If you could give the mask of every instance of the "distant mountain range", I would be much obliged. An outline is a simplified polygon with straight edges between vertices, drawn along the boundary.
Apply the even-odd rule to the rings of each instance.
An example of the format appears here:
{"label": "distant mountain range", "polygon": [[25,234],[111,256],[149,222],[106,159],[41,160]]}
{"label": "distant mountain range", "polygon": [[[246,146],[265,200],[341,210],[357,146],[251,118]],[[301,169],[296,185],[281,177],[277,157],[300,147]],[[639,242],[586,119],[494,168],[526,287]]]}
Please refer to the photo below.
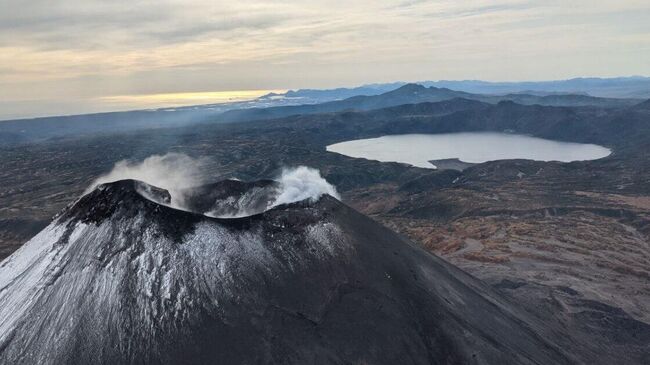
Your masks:
{"label": "distant mountain range", "polygon": [[245,109],[227,111],[218,117],[219,122],[234,122],[278,118],[292,115],[336,112],[348,110],[355,111],[364,111],[406,104],[415,104],[425,102],[436,102],[458,98],[480,101],[495,104],[502,101],[511,101],[525,105],[570,106],[591,106],[611,108],[632,106],[643,101],[639,99],[600,98],[582,94],[554,94],[542,96],[527,94],[515,93],[498,96],[494,95],[476,94],[444,88],[428,87],[418,84],[406,84],[394,90],[378,95],[360,95],[341,100],[333,101],[317,104]]}
{"label": "distant mountain range", "polygon": [[[560,81],[513,83],[495,83],[480,81],[429,81],[418,84],[393,83],[368,85],[354,88],[344,88],[324,90],[303,89],[280,94],[269,94],[249,102],[244,102],[122,112],[117,112],[4,121],[0,122],[0,146],[37,142],[45,139],[111,133],[155,128],[180,127],[192,124],[212,122],[219,123],[279,118],[293,115],[337,112],[344,111],[364,111],[414,103],[435,102],[460,98],[494,104],[506,100],[525,105],[536,105],[582,107],[617,108],[627,107],[641,103],[643,99],[631,98],[597,97],[589,94],[650,95],[650,78],[635,77],[610,79],[576,79]],[[492,94],[497,91],[510,92],[500,95]],[[445,85],[452,87],[438,87]]]}
{"label": "distant mountain range", "polygon": [[475,93],[501,94],[525,91],[574,93],[587,93],[592,96],[622,98],[640,98],[645,99],[650,98],[650,77],[635,76],[631,77],[601,78],[575,78],[567,80],[516,82],[492,82],[476,80],[452,81],[428,81],[419,83],[425,86],[445,87],[457,90]]}
{"label": "distant mountain range", "polygon": [[288,98],[299,98],[307,101],[322,102],[343,99],[359,95],[378,95],[398,88],[406,84],[403,82],[397,82],[395,83],[373,84],[350,88],[320,89],[306,89],[290,90],[282,94],[276,94],[272,93],[264,96],[261,99],[277,96]]}
{"label": "distant mountain range", "polygon": [[[601,97],[620,98],[640,98],[645,99],[650,98],[650,77],[635,76],[631,77],[601,78],[576,78],[565,80],[542,81],[506,82],[495,82],[476,80],[455,80],[419,81],[415,83],[428,87],[447,88],[454,90],[482,94],[499,94],[522,93],[541,96],[556,94],[581,94]],[[341,99],[357,95],[376,95],[382,92],[390,91],[407,84],[406,82],[393,82],[395,83],[372,84],[359,87],[324,90],[301,89],[281,94],[294,98],[299,97],[310,98],[319,97],[324,98]]]}

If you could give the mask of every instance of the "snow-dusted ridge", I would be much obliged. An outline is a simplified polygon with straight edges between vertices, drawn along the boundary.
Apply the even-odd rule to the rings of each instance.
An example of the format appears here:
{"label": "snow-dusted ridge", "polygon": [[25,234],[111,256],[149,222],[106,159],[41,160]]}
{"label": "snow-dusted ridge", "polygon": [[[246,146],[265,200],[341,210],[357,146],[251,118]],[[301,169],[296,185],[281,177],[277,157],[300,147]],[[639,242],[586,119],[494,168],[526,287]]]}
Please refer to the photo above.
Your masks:
{"label": "snow-dusted ridge", "polygon": [[[338,228],[325,220],[312,204],[305,202],[282,206],[248,217],[228,219],[209,217],[198,213],[179,210],[156,201],[170,196],[165,191],[134,180],[124,180],[101,185],[62,212],[49,226],[0,264],[0,363],[70,363],[69,355],[81,351],[75,338],[82,335],[91,347],[101,348],[113,344],[118,352],[135,351],[149,360],[165,351],[162,338],[177,338],[186,326],[198,326],[204,316],[219,316],[221,305],[253,301],[262,294],[254,283],[264,282],[283,273],[303,269],[312,262],[348,252]],[[285,219],[296,219],[296,211],[302,224],[291,228]],[[87,361],[106,361],[101,353]],[[129,348],[122,342],[128,333]],[[108,324],[113,324],[107,331],[100,330]],[[298,253],[294,243],[301,241]]]}

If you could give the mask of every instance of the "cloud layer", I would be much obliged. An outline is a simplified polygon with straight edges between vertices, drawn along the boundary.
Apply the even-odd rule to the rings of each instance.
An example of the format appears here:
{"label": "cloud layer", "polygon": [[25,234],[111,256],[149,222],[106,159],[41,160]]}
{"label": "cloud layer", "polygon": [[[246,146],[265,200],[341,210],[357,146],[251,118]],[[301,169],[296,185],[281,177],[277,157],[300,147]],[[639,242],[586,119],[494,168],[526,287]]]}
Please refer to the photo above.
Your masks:
{"label": "cloud layer", "polygon": [[324,87],[379,81],[437,79],[552,79],[576,76],[601,75],[650,74],[650,2],[637,0],[615,1],[543,1],[539,0],[487,1],[362,0],[358,1],[324,0],[292,1],[150,0],[129,1],[77,0],[0,0],[0,95],[0,100],[15,102],[58,100],[67,101],[122,95],[176,92]]}

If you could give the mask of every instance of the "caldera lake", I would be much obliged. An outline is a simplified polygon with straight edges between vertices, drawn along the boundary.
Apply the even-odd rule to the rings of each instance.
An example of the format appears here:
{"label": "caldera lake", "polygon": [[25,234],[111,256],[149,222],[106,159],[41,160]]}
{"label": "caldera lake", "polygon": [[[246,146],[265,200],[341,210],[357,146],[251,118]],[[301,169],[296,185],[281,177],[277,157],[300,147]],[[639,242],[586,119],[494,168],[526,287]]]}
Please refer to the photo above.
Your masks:
{"label": "caldera lake", "polygon": [[468,163],[481,163],[489,161],[508,159],[525,159],[541,161],[553,161],[568,162],[600,159],[611,154],[611,150],[600,145],[556,141],[516,134],[485,132],[468,132],[466,133],[432,134],[409,134],[384,136],[377,138],[361,139],[342,142],[327,146],[328,151],[345,155],[350,157],[361,158],[386,162],[396,162],[405,163],[419,167],[436,169],[435,165],[429,161],[455,159]]}

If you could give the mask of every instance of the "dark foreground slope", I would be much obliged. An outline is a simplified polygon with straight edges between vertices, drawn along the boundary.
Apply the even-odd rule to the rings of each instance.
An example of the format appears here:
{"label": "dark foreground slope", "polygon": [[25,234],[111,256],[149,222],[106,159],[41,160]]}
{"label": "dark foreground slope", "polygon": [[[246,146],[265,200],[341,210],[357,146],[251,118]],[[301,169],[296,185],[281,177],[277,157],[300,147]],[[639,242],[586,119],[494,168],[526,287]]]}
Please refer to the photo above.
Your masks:
{"label": "dark foreground slope", "polygon": [[43,363],[217,363],[221,364],[272,363],[298,364],[313,363],[427,364],[439,363],[552,364],[572,363],[570,358],[542,334],[546,329],[490,290],[487,286],[327,195],[312,204],[305,202],[277,207],[258,215],[234,219],[219,219],[172,209],[143,198],[141,183],[129,180],[102,185],[65,210],[54,222],[0,265],[0,363],[24,364]]}

